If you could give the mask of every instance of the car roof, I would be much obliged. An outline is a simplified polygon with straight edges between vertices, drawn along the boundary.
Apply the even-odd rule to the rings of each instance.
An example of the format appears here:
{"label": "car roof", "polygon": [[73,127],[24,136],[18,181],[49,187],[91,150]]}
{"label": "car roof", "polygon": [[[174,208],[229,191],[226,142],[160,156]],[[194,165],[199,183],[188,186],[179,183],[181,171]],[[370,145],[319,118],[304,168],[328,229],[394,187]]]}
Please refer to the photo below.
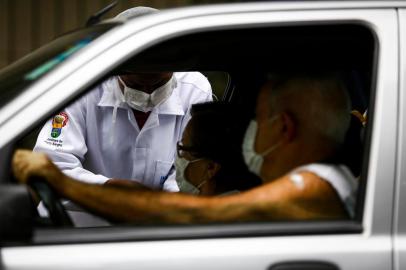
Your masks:
{"label": "car roof", "polygon": [[399,0],[395,1],[389,0],[359,0],[355,1],[351,0],[339,0],[341,1],[333,0],[278,0],[248,1],[248,0],[230,3],[225,2],[182,7],[169,8],[160,10],[161,12],[147,14],[126,19],[110,18],[104,21],[115,21],[126,22],[150,16],[155,16],[163,12],[174,11],[180,16],[185,12],[187,12],[191,15],[196,15],[223,13],[227,11],[234,12],[243,10],[247,12],[251,12],[256,10],[261,11],[264,7],[270,10],[275,10],[279,9],[284,10],[297,10],[318,9],[351,8],[395,8],[406,7],[406,0]]}
{"label": "car roof", "polygon": [[119,19],[113,18],[109,20],[117,20],[123,22],[135,20],[146,17],[152,16],[156,16],[162,13],[166,13],[177,14],[176,18],[181,18],[184,14],[188,16],[197,16],[201,15],[225,13],[242,11],[247,12],[264,11],[264,8],[269,11],[274,10],[303,10],[316,9],[320,10],[327,9],[339,9],[344,8],[348,9],[367,8],[397,8],[406,7],[406,0],[389,1],[381,0],[377,0],[373,1],[369,0],[359,0],[355,1],[351,0],[343,0],[339,1],[335,0],[265,0],[263,1],[245,1],[230,3],[222,3],[208,4],[195,6],[179,7],[167,9],[162,9],[161,12],[153,13],[127,19]]}

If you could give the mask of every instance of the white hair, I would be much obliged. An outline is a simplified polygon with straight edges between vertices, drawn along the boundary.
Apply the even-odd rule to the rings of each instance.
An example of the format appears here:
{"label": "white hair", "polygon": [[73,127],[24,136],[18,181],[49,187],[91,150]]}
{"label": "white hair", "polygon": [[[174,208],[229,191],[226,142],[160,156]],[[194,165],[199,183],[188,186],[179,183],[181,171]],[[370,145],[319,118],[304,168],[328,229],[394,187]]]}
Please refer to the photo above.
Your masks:
{"label": "white hair", "polygon": [[300,132],[309,134],[315,138],[325,138],[336,144],[342,144],[345,138],[350,122],[350,116],[351,104],[349,96],[342,82],[335,76],[299,76],[282,79],[279,83],[276,81],[273,87],[271,83],[271,111],[286,111],[290,113],[295,120]]}

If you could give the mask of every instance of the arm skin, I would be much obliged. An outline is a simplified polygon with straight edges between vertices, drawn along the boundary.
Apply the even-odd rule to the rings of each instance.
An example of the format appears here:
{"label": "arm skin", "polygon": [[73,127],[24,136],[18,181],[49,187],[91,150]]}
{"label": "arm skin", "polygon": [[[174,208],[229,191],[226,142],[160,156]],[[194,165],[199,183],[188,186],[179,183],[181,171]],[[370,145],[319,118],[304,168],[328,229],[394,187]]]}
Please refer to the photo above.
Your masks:
{"label": "arm skin", "polygon": [[140,190],[151,190],[151,189],[138,182],[130,180],[124,179],[108,179],[104,184],[104,185],[117,186],[115,187],[130,188]]}
{"label": "arm skin", "polygon": [[303,188],[298,187],[287,177],[283,177],[246,192],[234,195],[221,197],[211,197],[195,196],[178,193],[170,193],[154,191],[145,191],[106,185],[99,185],[89,184],[77,181],[65,175],[43,154],[22,150],[18,150],[13,159],[13,170],[16,177],[21,183],[26,183],[31,175],[41,177],[49,183],[60,195],[69,199],[102,216],[114,221],[121,221],[141,223],[175,223],[179,224],[221,222],[273,220],[339,219],[347,217],[341,203],[335,191],[329,184],[312,173],[306,172],[301,173],[304,184]]}

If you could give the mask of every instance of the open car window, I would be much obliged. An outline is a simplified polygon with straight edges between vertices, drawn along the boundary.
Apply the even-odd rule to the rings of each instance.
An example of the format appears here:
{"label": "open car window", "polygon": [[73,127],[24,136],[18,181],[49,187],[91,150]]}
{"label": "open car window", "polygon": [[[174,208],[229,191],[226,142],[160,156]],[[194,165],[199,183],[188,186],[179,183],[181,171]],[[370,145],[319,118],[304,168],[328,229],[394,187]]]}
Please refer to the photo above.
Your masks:
{"label": "open car window", "polygon": [[[373,95],[375,54],[377,50],[374,36],[370,29],[360,24],[346,23],[340,24],[285,26],[209,31],[181,36],[158,44],[147,49],[109,72],[109,77],[105,77],[94,85],[99,85],[128,69],[143,73],[171,72],[180,73],[197,72],[206,77],[218,99],[231,104],[246,116],[247,121],[242,121],[247,129],[248,121],[256,117],[256,104],[261,85],[269,74],[292,74],[310,72],[331,72],[339,75],[344,84],[351,101],[351,108],[348,112],[351,117],[351,124],[340,152],[339,162],[347,166],[357,182],[357,195],[354,204],[354,216],[337,221],[349,223],[348,227],[342,227],[342,223],[336,226],[324,227],[326,233],[339,229],[357,231],[361,229],[363,197],[365,186],[367,168],[362,167],[363,161],[368,155],[364,125],[358,116],[371,109],[370,99]],[[47,134],[55,139],[51,143],[61,144],[59,135],[52,135],[56,128],[62,133],[68,121],[72,124],[74,118],[65,113],[65,108],[61,108],[53,115],[49,115]],[[173,171],[174,157],[166,160],[156,160],[151,173],[158,180],[164,181],[169,171]],[[18,142],[15,146],[30,148],[37,142],[38,134],[46,123],[42,124]],[[58,237],[46,236],[47,222],[39,224],[39,243],[44,236],[50,243]],[[93,86],[83,96],[68,105],[74,106],[88,100],[90,90],[97,91]],[[93,167],[82,159],[88,158],[85,150],[79,154],[75,152],[75,157],[86,166]],[[278,224],[259,217],[257,222],[250,222],[249,225],[267,225]],[[290,232],[302,233],[297,222],[291,221],[293,226]],[[116,135],[107,130],[104,136],[107,142]],[[92,133],[81,134],[86,142],[92,139]],[[320,231],[320,227],[316,225],[305,227],[312,231]],[[123,223],[129,228],[138,227],[136,223]],[[105,123],[105,129],[115,121],[110,118]],[[102,145],[99,158],[103,159],[105,149]],[[278,226],[278,233],[284,233],[284,229]],[[139,150],[143,155],[147,155],[147,150]],[[124,224],[112,222],[112,226]],[[161,227],[159,222],[150,222]],[[130,141],[132,135],[126,134]],[[330,224],[337,220],[329,220]],[[124,112],[118,110],[118,115]],[[111,104],[112,111],[115,105]],[[57,148],[62,145],[53,145]],[[198,222],[194,225],[202,225]],[[230,225],[242,225],[231,223]],[[178,78],[178,83],[182,81]],[[175,157],[175,152],[171,155]]]}

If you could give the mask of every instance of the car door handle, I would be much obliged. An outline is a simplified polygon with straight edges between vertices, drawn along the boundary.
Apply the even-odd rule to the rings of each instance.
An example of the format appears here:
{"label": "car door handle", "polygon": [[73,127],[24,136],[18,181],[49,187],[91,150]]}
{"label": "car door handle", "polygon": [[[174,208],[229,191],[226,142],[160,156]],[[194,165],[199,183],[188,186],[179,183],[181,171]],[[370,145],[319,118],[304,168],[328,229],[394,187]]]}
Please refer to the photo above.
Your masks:
{"label": "car door handle", "polygon": [[269,270],[339,270],[339,268],[335,265],[331,263],[318,261],[297,261],[293,262],[283,262],[272,265],[267,269]]}

